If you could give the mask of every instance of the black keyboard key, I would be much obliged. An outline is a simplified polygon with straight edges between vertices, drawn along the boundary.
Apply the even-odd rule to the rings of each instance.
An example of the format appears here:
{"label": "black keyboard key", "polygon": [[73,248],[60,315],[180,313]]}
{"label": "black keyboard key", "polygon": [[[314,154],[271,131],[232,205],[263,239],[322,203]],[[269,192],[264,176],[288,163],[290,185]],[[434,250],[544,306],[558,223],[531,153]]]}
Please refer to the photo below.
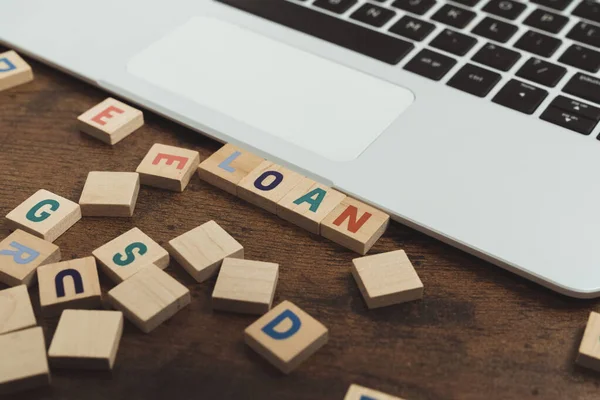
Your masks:
{"label": "black keyboard key", "polygon": [[430,50],[424,49],[405,65],[404,69],[430,79],[438,81],[443,78],[456,63],[454,59]]}
{"label": "black keyboard key", "polygon": [[461,90],[479,97],[485,97],[499,81],[501,77],[499,74],[471,64],[466,64],[448,81],[448,85],[457,89]]}
{"label": "black keyboard key", "polygon": [[540,9],[536,9],[525,19],[524,24],[528,25],[532,27],[552,33],[559,33],[568,22],[569,18],[558,14]]}
{"label": "black keyboard key", "polygon": [[519,53],[491,43],[489,43],[484,46],[474,55],[472,59],[477,62],[502,71],[509,71],[515,63],[519,60],[521,56]]}
{"label": "black keyboard key", "polygon": [[585,135],[589,135],[593,130],[597,123],[594,121],[578,115],[564,111],[561,109],[551,106],[549,106],[542,114],[540,117],[541,119],[554,124]]}
{"label": "black keyboard key", "polygon": [[436,4],[436,0],[397,0],[392,3],[392,7],[398,8],[415,14],[422,15],[424,14]]}
{"label": "black keyboard key", "polygon": [[507,19],[514,20],[524,11],[526,7],[523,3],[511,0],[491,0],[481,9],[485,12],[499,16]]}
{"label": "black keyboard key", "polygon": [[427,37],[435,28],[435,25],[409,16],[404,16],[388,30],[393,33],[417,41],[421,41]]}
{"label": "black keyboard key", "polygon": [[494,97],[492,100],[493,102],[526,114],[533,114],[542,102],[548,95],[547,91],[513,79],[508,82]]}
{"label": "black keyboard key", "polygon": [[584,47],[576,45],[571,45],[559,59],[559,62],[579,68],[591,72],[598,72],[600,69],[600,53]]}
{"label": "black keyboard key", "polygon": [[431,18],[436,21],[461,29],[465,27],[476,15],[473,11],[467,10],[463,8],[450,5],[446,4],[437,11]]}
{"label": "black keyboard key", "polygon": [[508,23],[503,22],[493,18],[486,17],[471,31],[480,36],[499,42],[504,43],[508,41],[515,33],[518,29],[517,27]]}
{"label": "black keyboard key", "polygon": [[597,1],[589,0],[584,0],[577,6],[573,12],[573,16],[574,15],[596,22],[600,23],[600,5]]}
{"label": "black keyboard key", "polygon": [[357,10],[351,14],[350,18],[376,27],[381,27],[397,14],[395,12],[388,9],[367,3],[362,6]]}
{"label": "black keyboard key", "polygon": [[600,78],[594,77],[580,73],[574,75],[563,89],[563,92],[576,96],[595,103],[600,104]]}
{"label": "black keyboard key", "polygon": [[552,101],[551,106],[553,106],[562,109],[563,111],[587,118],[597,122],[600,121],[600,108],[595,107],[577,100],[571,99],[564,96],[559,96]]}
{"label": "black keyboard key", "polygon": [[600,48],[600,27],[590,24],[584,22],[580,22],[568,33],[567,37],[579,42],[596,47]]}
{"label": "black keyboard key", "polygon": [[341,14],[347,11],[351,7],[357,3],[357,0],[316,0],[313,4],[314,6],[325,9],[332,12]]}
{"label": "black keyboard key", "polygon": [[534,3],[550,8],[563,11],[573,0],[530,0]]}
{"label": "black keyboard key", "polygon": [[466,54],[478,41],[474,38],[448,29],[444,29],[435,39],[430,42],[430,46],[446,51],[453,54],[462,56]]}
{"label": "black keyboard key", "polygon": [[470,7],[472,7],[476,5],[481,1],[479,0],[452,0],[453,2]]}
{"label": "black keyboard key", "polygon": [[517,71],[516,75],[531,81],[550,87],[555,87],[565,74],[567,70],[564,67],[556,65],[540,59],[535,58],[531,58]]}
{"label": "black keyboard key", "polygon": [[514,47],[545,57],[551,57],[561,44],[561,40],[533,31],[528,31],[515,43]]}

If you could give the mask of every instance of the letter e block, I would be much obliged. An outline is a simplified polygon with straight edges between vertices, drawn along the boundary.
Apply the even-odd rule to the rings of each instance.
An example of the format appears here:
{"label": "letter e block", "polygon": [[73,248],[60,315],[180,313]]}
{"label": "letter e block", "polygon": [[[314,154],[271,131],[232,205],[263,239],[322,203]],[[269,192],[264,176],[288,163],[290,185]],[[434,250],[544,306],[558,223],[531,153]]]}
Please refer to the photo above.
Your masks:
{"label": "letter e block", "polygon": [[140,188],[139,173],[125,172],[103,172],[93,171],[88,173],[87,179],[82,192],[79,202],[83,216],[118,217],[132,217]]}
{"label": "letter e block", "polygon": [[154,144],[150,150],[139,165],[136,170],[140,175],[141,184],[169,190],[182,192],[188,184],[194,172],[198,167],[200,158],[198,152],[176,147],[160,144]]}
{"label": "letter e block", "polygon": [[9,51],[0,54],[0,91],[1,91],[29,82],[33,80],[34,76],[31,68],[15,51]]}
{"label": "letter e block", "polygon": [[587,368],[593,369],[600,372],[600,314],[595,312],[591,312],[587,324],[579,349],[578,355],[576,361],[577,364]]}
{"label": "letter e block", "polygon": [[344,400],[404,400],[401,398],[397,397],[386,394],[382,392],[371,389],[354,384],[352,384],[349,389],[344,398]]}
{"label": "letter e block", "polygon": [[9,332],[28,328],[36,325],[36,321],[27,288],[25,285],[18,286],[0,291],[0,335]]}
{"label": "letter e block", "polygon": [[122,140],[141,127],[144,123],[143,112],[127,105],[113,98],[108,98],[82,114],[78,118],[78,126],[81,131],[108,144],[113,145]]}

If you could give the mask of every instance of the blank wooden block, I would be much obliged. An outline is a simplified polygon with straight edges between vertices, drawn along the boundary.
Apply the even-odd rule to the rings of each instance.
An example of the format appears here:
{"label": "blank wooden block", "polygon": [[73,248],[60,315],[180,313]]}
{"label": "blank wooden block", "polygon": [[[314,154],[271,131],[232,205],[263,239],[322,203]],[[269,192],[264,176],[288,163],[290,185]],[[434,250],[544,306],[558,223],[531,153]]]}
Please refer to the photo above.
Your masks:
{"label": "blank wooden block", "polygon": [[289,373],[297,367],[320,348],[328,342],[328,329],[316,320],[289,301],[284,301],[256,321],[245,330],[245,342],[268,361],[284,373]]}
{"label": "blank wooden block", "polygon": [[45,342],[43,331],[41,327],[34,327],[27,329],[6,334],[0,336],[0,354],[2,354],[2,361],[0,361],[0,394],[6,394],[34,388],[50,384],[50,373],[47,360]]}
{"label": "blank wooden block", "polygon": [[237,195],[237,187],[240,181],[263,162],[264,159],[249,152],[230,144],[225,144],[224,146],[201,163],[198,168],[198,175],[205,181],[213,185],[234,195]]}
{"label": "blank wooden block", "polygon": [[86,257],[42,266],[37,269],[41,309],[45,315],[57,315],[66,308],[83,309],[101,308],[101,293],[96,263],[94,257]]}
{"label": "blank wooden block", "polygon": [[200,159],[198,152],[176,147],[160,144],[154,144],[150,150],[139,165],[136,170],[140,175],[141,184],[169,190],[182,192],[188,184],[194,172],[198,167]]}
{"label": "blank wooden block", "polygon": [[81,219],[81,210],[79,205],[69,200],[43,189],[42,188],[6,215],[9,226],[13,229],[20,229],[51,242],[55,240]]}
{"label": "blank wooden block", "polygon": [[344,398],[344,400],[404,400],[401,398],[397,397],[378,391],[361,386],[354,384],[352,384],[349,389]]}
{"label": "blank wooden block", "polygon": [[315,234],[320,234],[320,229],[321,221],[343,201],[346,195],[324,185],[320,184],[309,178],[303,178],[300,183],[296,186],[281,199],[277,205],[277,215],[281,218],[293,223]]}
{"label": "blank wooden block", "polygon": [[144,125],[143,113],[136,109],[113,98],[108,98],[82,114],[78,118],[78,126],[81,131],[90,135],[108,144],[113,145],[119,142]]}
{"label": "blank wooden block", "polygon": [[2,334],[31,327],[36,325],[36,321],[27,288],[24,284],[0,291],[0,334]]}
{"label": "blank wooden block", "polygon": [[15,51],[9,51],[0,54],[0,91],[4,90],[29,82],[33,80],[34,76],[31,68]]}
{"label": "blank wooden block", "polygon": [[403,250],[399,250],[353,259],[352,273],[369,308],[377,308],[419,299],[423,297],[423,285],[409,259]]}
{"label": "blank wooden block", "polygon": [[230,258],[226,258],[221,267],[212,296],[212,309],[251,314],[263,314],[271,309],[277,283],[279,266],[275,263]]}
{"label": "blank wooden block", "polygon": [[218,271],[225,257],[244,258],[244,247],[239,243],[214,221],[210,221],[173,239],[169,243],[169,250],[174,259],[198,282],[202,282],[215,275]]}
{"label": "blank wooden block", "polygon": [[264,161],[244,178],[240,182],[238,186],[238,196],[243,199],[272,213],[276,213],[277,209],[277,203],[297,185],[301,182],[303,176],[282,166],[273,163],[269,161]]}
{"label": "blank wooden block", "polygon": [[105,244],[92,252],[93,256],[98,260],[103,271],[108,277],[116,283],[122,282],[132,276],[144,267],[153,264],[162,269],[166,268],[169,263],[169,255],[167,251],[138,228],[134,228],[121,235]]}
{"label": "blank wooden block", "polygon": [[591,312],[587,324],[579,349],[578,355],[576,361],[576,363],[584,367],[596,370],[600,372],[600,314],[595,312]]}
{"label": "blank wooden block", "polygon": [[131,217],[134,211],[140,187],[139,173],[123,172],[103,172],[93,171],[89,173],[80,198],[79,203],[81,210],[83,216],[126,217]]}
{"label": "blank wooden block", "polygon": [[111,370],[115,361],[123,330],[123,314],[119,311],[73,310],[64,310],[60,319],[48,352],[49,364],[54,368],[68,368],[102,370]]}
{"label": "blank wooden block", "polygon": [[29,286],[36,282],[36,271],[39,266],[60,261],[61,255],[59,247],[50,242],[37,237],[21,230],[17,229],[0,243],[0,281],[10,286],[15,286],[24,284]]}
{"label": "blank wooden block", "polygon": [[125,317],[145,333],[149,333],[190,303],[191,297],[188,289],[161,269],[153,265],[149,265],[111,290],[108,294],[112,306],[124,313]]}
{"label": "blank wooden block", "polygon": [[321,223],[321,235],[324,237],[360,254],[366,254],[375,243],[384,233],[389,223],[389,215],[357,200],[347,196]]}

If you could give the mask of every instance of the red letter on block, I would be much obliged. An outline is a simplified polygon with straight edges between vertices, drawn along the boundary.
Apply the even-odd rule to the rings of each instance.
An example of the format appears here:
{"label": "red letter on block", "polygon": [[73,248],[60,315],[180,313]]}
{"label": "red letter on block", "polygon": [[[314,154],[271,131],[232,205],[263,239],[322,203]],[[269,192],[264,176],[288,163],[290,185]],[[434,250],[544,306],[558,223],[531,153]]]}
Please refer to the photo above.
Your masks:
{"label": "red letter on block", "polygon": [[348,230],[353,233],[355,233],[369,220],[372,214],[366,211],[357,222],[357,217],[358,209],[354,206],[350,205],[344,211],[333,223],[334,225],[339,226],[347,219],[349,218],[348,226]]}
{"label": "red letter on block", "polygon": [[188,158],[186,157],[178,156],[162,153],[158,153],[153,162],[152,163],[153,165],[157,165],[160,161],[160,160],[165,159],[166,161],[166,165],[171,165],[175,162],[177,162],[178,163],[176,168],[180,170],[184,168],[188,160]]}
{"label": "red letter on block", "polygon": [[92,120],[100,125],[104,125],[107,123],[103,120],[104,118],[108,119],[114,117],[110,114],[112,113],[116,113],[120,114],[124,113],[124,111],[118,108],[113,106],[109,106],[109,107],[92,118]]}

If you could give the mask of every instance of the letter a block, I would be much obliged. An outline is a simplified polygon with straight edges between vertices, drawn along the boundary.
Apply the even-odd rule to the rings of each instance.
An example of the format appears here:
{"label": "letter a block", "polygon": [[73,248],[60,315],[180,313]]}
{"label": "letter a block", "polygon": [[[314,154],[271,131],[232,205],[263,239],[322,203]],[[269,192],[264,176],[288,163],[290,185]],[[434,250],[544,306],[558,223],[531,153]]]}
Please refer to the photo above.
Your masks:
{"label": "letter a block", "polygon": [[31,68],[15,51],[9,51],[0,54],[0,91],[4,90],[29,82],[33,80],[33,73]]}
{"label": "letter a block", "polygon": [[29,286],[36,281],[36,270],[39,266],[60,261],[61,255],[59,247],[50,242],[46,241],[21,230],[16,230],[0,243],[0,281],[10,286],[15,286],[24,284]]}
{"label": "letter a block", "polygon": [[245,342],[268,361],[284,373],[289,373],[328,342],[328,329],[316,320],[289,301],[284,301],[256,321],[245,330]]}
{"label": "letter a block", "polygon": [[55,240],[81,219],[81,210],[79,204],[73,202],[69,200],[43,189],[42,188],[6,215],[9,226],[13,229],[20,229],[51,242]]}
{"label": "letter a block", "polygon": [[139,165],[136,170],[140,175],[141,184],[174,191],[182,192],[188,184],[194,172],[198,167],[200,158],[198,152],[176,147],[160,144],[154,144],[150,150]]}
{"label": "letter a block", "polygon": [[105,274],[117,284],[132,276],[141,269],[151,264],[153,264],[162,269],[166,268],[169,263],[169,255],[167,251],[138,228],[133,228],[97,249],[92,252],[94,256],[99,262]]}
{"label": "letter a block", "polygon": [[576,361],[576,363],[584,367],[592,369],[600,372],[600,314],[595,312],[591,312],[587,324],[579,349],[578,355]]}
{"label": "letter a block", "polygon": [[21,285],[0,291],[0,335],[9,332],[28,328],[36,325],[36,321],[26,285]]}
{"label": "letter a block", "polygon": [[81,131],[90,135],[108,144],[113,145],[122,140],[141,127],[144,123],[143,112],[127,105],[113,98],[108,98],[82,114],[78,118],[78,126]]}
{"label": "letter a block", "polygon": [[139,174],[130,172],[105,172],[93,171],[89,173],[81,195],[79,202],[83,216],[124,217],[132,217],[140,188]]}
{"label": "letter a block", "polygon": [[347,196],[321,223],[321,235],[341,245],[362,255],[366,254],[375,243],[384,233],[389,223],[389,215],[357,200]]}
{"label": "letter a block", "polygon": [[98,274],[95,260],[92,256],[58,263],[45,265],[37,269],[41,309],[45,315],[56,315],[66,308],[86,309],[101,308],[101,293]]}
{"label": "letter a block", "polygon": [[404,400],[401,398],[397,397],[386,394],[382,392],[371,389],[354,384],[352,384],[343,400]]}

